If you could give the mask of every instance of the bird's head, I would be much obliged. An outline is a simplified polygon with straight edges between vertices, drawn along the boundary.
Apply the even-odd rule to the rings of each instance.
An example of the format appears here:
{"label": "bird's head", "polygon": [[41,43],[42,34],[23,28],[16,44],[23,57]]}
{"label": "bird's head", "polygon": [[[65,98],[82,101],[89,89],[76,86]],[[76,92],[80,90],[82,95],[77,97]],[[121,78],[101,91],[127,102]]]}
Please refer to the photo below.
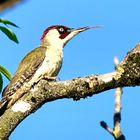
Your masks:
{"label": "bird's head", "polygon": [[43,34],[41,38],[41,43],[46,45],[57,46],[61,46],[61,47],[65,46],[65,44],[75,36],[81,32],[82,32],[89,29],[94,28],[100,27],[98,26],[85,27],[74,29],[75,28],[70,28],[66,26],[60,25],[53,25],[55,26],[51,26],[46,29]]}

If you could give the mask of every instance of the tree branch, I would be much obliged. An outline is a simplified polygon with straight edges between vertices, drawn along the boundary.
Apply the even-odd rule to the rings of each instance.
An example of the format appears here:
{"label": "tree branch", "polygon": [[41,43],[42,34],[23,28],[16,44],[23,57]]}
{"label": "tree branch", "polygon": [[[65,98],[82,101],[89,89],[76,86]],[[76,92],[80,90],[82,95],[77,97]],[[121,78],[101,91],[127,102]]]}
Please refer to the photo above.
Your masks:
{"label": "tree branch", "polygon": [[24,0],[1,0],[0,3],[0,12],[10,7],[11,7],[17,3],[21,2],[22,1]]}
{"label": "tree branch", "polygon": [[[123,134],[121,130],[121,126],[120,128],[121,124],[120,125],[121,121],[121,108],[122,110],[121,105],[121,98],[123,93],[122,88],[118,87],[117,89],[116,87],[115,94],[115,108],[113,120],[114,122],[114,126],[112,130],[109,126],[108,126],[106,122],[102,121],[100,123],[101,126],[106,130],[113,136],[115,140],[125,140],[125,136]],[[117,69],[119,62],[118,58],[116,56],[114,59],[115,69]]]}
{"label": "tree branch", "polygon": [[[101,75],[91,75],[86,77],[80,78],[76,78],[71,80],[54,82],[49,82],[45,80],[41,79],[38,83],[19,100],[10,108],[6,110],[2,116],[0,118],[0,139],[7,139],[11,133],[19,123],[29,115],[34,112],[45,103],[59,99],[66,98],[71,98],[74,100],[80,100],[78,99],[89,97],[107,90],[112,89],[118,87],[131,86],[135,86],[140,85],[140,45],[137,45],[136,47],[129,52],[123,61],[122,61],[114,72]],[[19,90],[17,93],[18,94]]]}

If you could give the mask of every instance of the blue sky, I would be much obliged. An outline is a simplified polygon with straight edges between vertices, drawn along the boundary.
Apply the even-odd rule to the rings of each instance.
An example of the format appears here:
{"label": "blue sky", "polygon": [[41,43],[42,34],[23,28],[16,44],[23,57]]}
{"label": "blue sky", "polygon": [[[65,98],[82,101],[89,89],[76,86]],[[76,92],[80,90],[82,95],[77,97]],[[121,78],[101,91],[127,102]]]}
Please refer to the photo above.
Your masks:
{"label": "blue sky", "polygon": [[[72,79],[71,78],[93,74],[101,74],[113,71],[113,58],[117,55],[121,61],[129,50],[130,51],[140,40],[140,17],[139,10],[140,0],[121,0],[113,1],[109,0],[105,1],[101,0],[88,0],[84,1],[78,0],[73,0],[69,1],[63,0],[58,1],[54,0],[48,1],[44,0],[38,1],[31,0],[10,10],[1,15],[1,18],[7,19],[12,21],[18,25],[20,29],[12,28],[17,35],[20,43],[18,45],[12,42],[0,32],[1,40],[0,50],[1,54],[0,59],[0,64],[4,65],[13,75],[21,59],[31,50],[39,45],[41,36],[44,29],[53,24],[61,24],[73,27],[79,27],[97,25],[103,25],[103,28],[93,29],[89,30],[80,34],[68,43],[64,50],[64,61],[63,66],[58,76],[62,80]],[[114,138],[99,126],[99,122],[105,120],[111,128],[113,126],[114,96],[114,89],[95,96],[75,102],[73,100],[67,99],[59,100],[45,104],[42,108],[24,120],[15,130],[10,137],[11,140],[39,139],[60,140],[77,140],[89,140],[93,139],[95,140],[104,139],[111,140]],[[124,93],[122,99],[122,122],[121,124],[122,130],[128,140],[136,139],[139,135],[139,130],[140,122],[139,118],[140,114],[139,103],[140,96],[138,87],[128,88],[123,88]],[[5,85],[9,83],[5,80]]]}

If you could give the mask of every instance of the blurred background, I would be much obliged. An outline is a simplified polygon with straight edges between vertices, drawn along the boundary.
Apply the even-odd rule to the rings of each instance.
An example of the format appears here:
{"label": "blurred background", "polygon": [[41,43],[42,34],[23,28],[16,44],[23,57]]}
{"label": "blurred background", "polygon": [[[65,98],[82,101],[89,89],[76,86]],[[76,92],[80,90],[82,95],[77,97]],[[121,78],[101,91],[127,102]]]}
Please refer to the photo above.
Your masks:
{"label": "blurred background", "polygon": [[[4,34],[0,32],[0,64],[4,66],[13,74],[22,58],[30,51],[39,45],[41,36],[43,32],[49,25],[60,24],[75,28],[78,27],[98,25],[103,25],[103,27],[89,30],[80,34],[71,40],[66,46],[64,50],[64,57],[63,66],[58,76],[62,80],[67,80],[76,77],[85,76],[93,74],[102,74],[110,72],[114,70],[113,60],[116,55],[120,61],[125,57],[126,53],[132,49],[140,40],[140,17],[139,10],[140,0],[135,0],[131,1],[125,0],[121,1],[121,0],[114,1],[110,0],[88,0],[84,1],[78,0],[58,0],[60,1],[52,0],[48,1],[44,0],[36,1],[35,0],[21,1],[11,0],[11,3],[0,2],[0,14],[1,18],[9,20],[16,24],[21,28],[10,27],[16,34],[19,41],[19,45],[9,40]],[[113,140],[113,137],[102,128],[100,126],[100,121],[105,120],[111,128],[113,125],[114,101],[114,89],[113,89],[89,98],[78,101],[77,102],[70,99],[57,100],[46,104],[36,112],[27,117],[15,130],[10,137],[10,140],[29,140],[33,139],[36,140],[40,139],[57,140],[97,140],[102,139]],[[140,105],[139,98],[140,100],[140,87],[128,87],[123,89],[124,93],[122,99],[122,120],[121,124],[122,130],[127,140],[137,139],[139,137],[140,115],[140,109],[136,107]],[[8,80],[4,79],[4,85],[8,85]]]}

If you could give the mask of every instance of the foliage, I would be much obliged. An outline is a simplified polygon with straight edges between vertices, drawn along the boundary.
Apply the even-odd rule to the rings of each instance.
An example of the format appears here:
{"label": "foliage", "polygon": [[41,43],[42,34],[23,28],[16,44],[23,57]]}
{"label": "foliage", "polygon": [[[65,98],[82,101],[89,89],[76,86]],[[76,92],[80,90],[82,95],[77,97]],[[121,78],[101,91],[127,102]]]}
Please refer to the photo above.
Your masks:
{"label": "foliage", "polygon": [[[0,24],[1,24],[5,25],[3,26],[0,25],[0,31],[2,31],[8,38],[16,43],[19,43],[17,38],[15,34],[8,26],[9,25],[13,26],[18,28],[18,26],[14,23],[8,20],[2,19],[0,17]],[[9,81],[10,81],[12,77],[12,76],[8,70],[2,66],[0,64],[0,93],[2,91],[3,83],[2,73]]]}
{"label": "foliage", "polygon": [[15,34],[8,26],[9,25],[16,27],[19,27],[17,25],[10,21],[2,19],[0,19],[0,23],[5,25],[7,27],[1,26],[0,25],[0,30],[6,35],[7,35],[8,38],[17,43],[19,43],[17,38]]}

